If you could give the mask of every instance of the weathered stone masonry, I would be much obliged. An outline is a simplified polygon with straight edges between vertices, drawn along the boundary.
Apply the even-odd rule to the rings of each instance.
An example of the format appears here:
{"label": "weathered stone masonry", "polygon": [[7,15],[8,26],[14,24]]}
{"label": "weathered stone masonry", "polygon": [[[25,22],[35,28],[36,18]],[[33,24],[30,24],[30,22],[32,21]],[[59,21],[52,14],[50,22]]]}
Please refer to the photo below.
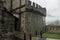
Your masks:
{"label": "weathered stone masonry", "polygon": [[[41,7],[41,6],[35,3],[30,1],[30,0],[21,0],[21,4],[20,4],[20,0],[13,0],[13,9],[23,5],[26,5],[24,7],[20,9],[21,12],[23,12],[19,15],[20,12],[19,12],[19,9],[13,12],[13,14],[11,15],[9,14],[10,16],[9,16],[11,19],[12,22],[11,23],[14,22],[13,24],[15,24],[14,27],[12,28],[12,26],[9,25],[9,27],[6,27],[9,28],[10,31],[10,28],[12,28],[13,30],[12,30],[13,32],[12,32],[12,35],[14,35],[14,37],[13,38],[11,38],[11,40],[15,40],[15,38],[14,37],[18,38],[16,39],[17,40],[17,39],[24,39],[24,36],[23,33],[26,33],[26,34],[31,34],[32,36],[36,36],[36,30],[38,35],[40,34],[40,31],[43,31],[44,32],[45,29],[45,21],[44,20],[46,16],[46,9]],[[6,0],[6,3],[4,5],[7,9],[10,10],[10,6],[11,5],[10,2],[11,0]],[[19,27],[19,23],[21,23]],[[15,14],[15,13],[18,13],[18,14]],[[10,23],[10,21],[9,22],[8,24]],[[14,16],[13,18],[12,16]],[[18,17],[16,18],[16,17]],[[18,20],[20,20],[18,21]],[[16,25],[16,24],[18,24]],[[9,27],[11,27],[9,28]],[[28,36],[27,37],[28,38]],[[43,19],[44,18],[44,19]],[[10,20],[10,19],[9,19]],[[8,21],[7,21],[8,22]],[[12,36],[11,36],[12,37]],[[9,37],[8,37],[9,38]]]}
{"label": "weathered stone masonry", "polygon": [[[14,14],[7,13],[5,9],[2,7],[6,6],[4,5],[4,1],[0,0],[0,40],[13,40],[14,38],[13,34],[14,36],[14,31],[18,30],[19,29],[15,28],[19,26],[20,25],[16,23],[18,23],[18,18],[13,15]],[[17,21],[16,22],[16,20],[17,20]]]}
{"label": "weathered stone masonry", "polygon": [[47,32],[54,33],[60,33],[60,26],[54,25],[47,25]]}

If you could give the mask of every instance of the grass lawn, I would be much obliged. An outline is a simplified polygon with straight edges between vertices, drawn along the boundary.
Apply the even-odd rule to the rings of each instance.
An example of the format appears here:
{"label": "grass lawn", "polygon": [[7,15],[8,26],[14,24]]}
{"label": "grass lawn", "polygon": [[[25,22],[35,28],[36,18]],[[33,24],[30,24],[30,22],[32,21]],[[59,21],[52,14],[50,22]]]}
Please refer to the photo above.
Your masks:
{"label": "grass lawn", "polygon": [[47,33],[43,33],[42,37],[53,38],[58,38],[59,39],[60,38],[60,34],[55,34],[49,33],[45,32]]}

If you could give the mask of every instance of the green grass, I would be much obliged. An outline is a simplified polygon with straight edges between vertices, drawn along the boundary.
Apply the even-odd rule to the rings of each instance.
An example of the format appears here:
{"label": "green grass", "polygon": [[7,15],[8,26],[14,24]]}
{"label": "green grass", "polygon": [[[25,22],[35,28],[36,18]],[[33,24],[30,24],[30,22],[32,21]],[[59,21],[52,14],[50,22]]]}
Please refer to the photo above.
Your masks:
{"label": "green grass", "polygon": [[53,38],[58,38],[59,39],[60,38],[60,34],[55,34],[49,33],[45,32],[47,33],[43,33],[42,37]]}

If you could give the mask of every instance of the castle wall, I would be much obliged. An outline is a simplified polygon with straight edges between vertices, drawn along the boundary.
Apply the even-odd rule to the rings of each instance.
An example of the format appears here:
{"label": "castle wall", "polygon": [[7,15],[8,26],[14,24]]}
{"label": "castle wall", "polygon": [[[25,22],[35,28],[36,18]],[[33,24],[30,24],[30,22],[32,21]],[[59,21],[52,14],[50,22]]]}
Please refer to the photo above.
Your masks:
{"label": "castle wall", "polygon": [[33,2],[29,1],[28,2],[26,6],[26,9],[30,10],[34,10],[34,11],[38,12],[44,16],[46,16],[46,9],[41,7],[41,6]]}
{"label": "castle wall", "polygon": [[38,34],[40,33],[40,30],[41,32],[44,26],[43,23],[43,16],[34,12],[27,12],[26,15],[25,19],[26,17],[25,21],[26,20],[25,22],[27,23],[25,23],[26,29],[27,32],[32,34],[33,35],[34,34],[35,35],[37,30]]}
{"label": "castle wall", "polygon": [[[28,0],[21,0],[21,1],[20,0],[13,0],[13,5],[12,5],[12,9],[18,8],[16,8],[23,5],[26,5],[22,8],[20,10],[19,9],[15,11],[14,12],[18,13],[18,14],[15,14],[15,17],[17,15],[19,17],[19,21],[17,20],[20,23],[20,27],[17,27],[20,28],[20,31],[16,31],[15,29],[12,33],[15,32],[15,34],[14,35],[15,37],[21,38],[21,37],[24,39],[23,37],[25,36],[23,36],[24,35],[24,33],[27,33],[27,34],[32,34],[32,36],[35,36],[36,33],[36,30],[38,34],[40,34],[40,31],[43,31],[44,26],[45,27],[45,21],[43,22],[43,17],[46,17],[46,9],[41,7],[41,6],[35,3]],[[8,9],[9,12],[11,8],[10,7],[11,6],[11,0],[6,0],[6,3],[4,3],[4,6]],[[15,18],[14,21],[10,19],[8,19],[14,22],[15,21]],[[21,10],[22,13],[21,14],[19,14]],[[9,27],[13,28],[9,24]],[[15,27],[12,29],[17,28]],[[8,16],[12,18],[11,16]],[[10,21],[9,22],[8,24],[10,23]],[[20,4],[20,2],[22,3]],[[14,13],[13,13],[14,14]],[[8,21],[7,21],[8,22]],[[12,22],[11,22],[12,23]],[[16,25],[15,25],[16,26]],[[8,27],[7,28],[8,28]],[[9,28],[10,29],[10,28]],[[21,32],[22,32],[22,33]],[[21,33],[21,34],[20,34]],[[23,36],[23,37],[22,37]]]}
{"label": "castle wall", "polygon": [[51,33],[60,33],[60,26],[47,26],[48,31],[47,29],[47,31]]}
{"label": "castle wall", "polygon": [[[14,30],[15,22],[15,18],[9,14],[4,12],[3,12],[1,13],[0,14],[0,40],[6,40],[4,39],[9,40],[7,39],[11,40],[12,39],[13,40],[13,36],[11,35],[14,33],[12,33]],[[1,37],[2,37],[2,38],[1,39]],[[10,38],[10,37],[11,37],[12,38]]]}

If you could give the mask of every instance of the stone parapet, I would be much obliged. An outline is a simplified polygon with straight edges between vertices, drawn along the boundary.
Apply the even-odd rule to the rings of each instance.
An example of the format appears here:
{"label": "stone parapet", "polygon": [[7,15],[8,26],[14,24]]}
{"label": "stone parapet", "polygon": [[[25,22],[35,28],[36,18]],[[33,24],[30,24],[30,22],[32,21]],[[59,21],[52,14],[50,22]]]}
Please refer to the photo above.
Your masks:
{"label": "stone parapet", "polygon": [[29,1],[27,1],[26,4],[26,9],[30,11],[33,11],[38,12],[44,16],[46,16],[46,8],[43,8],[39,5],[33,2]]}

